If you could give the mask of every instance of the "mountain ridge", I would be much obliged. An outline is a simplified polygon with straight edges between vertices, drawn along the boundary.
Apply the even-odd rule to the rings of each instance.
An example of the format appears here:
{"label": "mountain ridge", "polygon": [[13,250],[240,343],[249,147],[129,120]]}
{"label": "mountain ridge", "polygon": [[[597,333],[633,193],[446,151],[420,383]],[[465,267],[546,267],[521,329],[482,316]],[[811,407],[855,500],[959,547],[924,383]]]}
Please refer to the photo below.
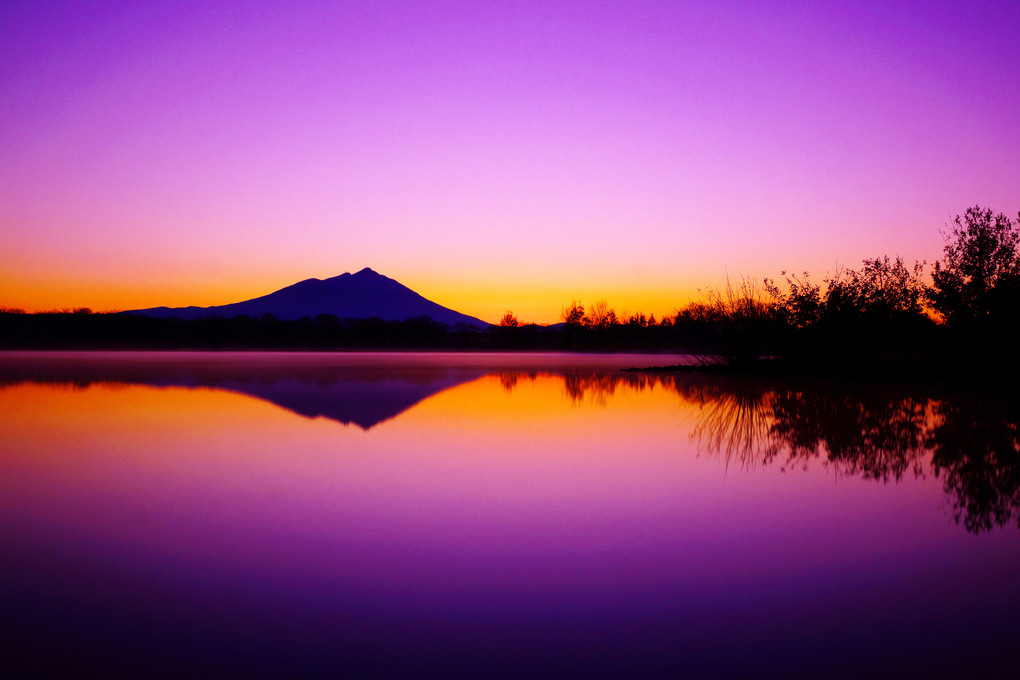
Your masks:
{"label": "mountain ridge", "polygon": [[206,316],[226,318],[245,315],[255,317],[271,314],[282,320],[293,320],[327,313],[341,318],[360,319],[377,317],[387,321],[398,321],[423,316],[451,326],[465,324],[486,328],[489,324],[477,318],[456,311],[429,300],[397,281],[366,267],[353,274],[349,272],[325,279],[309,278],[289,285],[265,295],[234,303],[204,307],[195,306],[177,307],[164,306],[127,311],[123,313],[160,318],[178,318],[192,320]]}

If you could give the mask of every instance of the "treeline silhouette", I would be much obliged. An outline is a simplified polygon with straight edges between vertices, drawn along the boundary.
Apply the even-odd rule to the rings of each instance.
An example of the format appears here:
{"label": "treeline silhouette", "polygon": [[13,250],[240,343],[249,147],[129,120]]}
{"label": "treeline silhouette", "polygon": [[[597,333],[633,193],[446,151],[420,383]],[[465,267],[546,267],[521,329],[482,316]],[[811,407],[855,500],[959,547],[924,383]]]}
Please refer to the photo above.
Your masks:
{"label": "treeline silhouette", "polygon": [[192,320],[173,318],[161,319],[132,314],[94,313],[87,309],[27,314],[18,310],[0,310],[0,345],[13,348],[157,348],[180,349],[290,349],[313,348],[447,348],[477,344],[477,333],[467,329],[455,329],[423,316],[400,321],[387,321],[379,318],[343,319],[327,314],[293,320],[281,320],[268,313],[259,317],[241,316],[226,318],[210,316]]}
{"label": "treeline silhouette", "polygon": [[619,389],[647,390],[660,389],[676,395],[685,405],[697,407],[691,438],[700,447],[746,469],[773,465],[792,470],[818,462],[842,477],[858,477],[882,483],[896,483],[908,476],[940,478],[954,520],[975,534],[1015,521],[1020,527],[1020,403],[1012,393],[994,395],[939,391],[920,391],[860,384],[822,384],[817,381],[762,381],[732,377],[637,373],[611,373],[575,370],[553,374],[537,371],[505,371],[499,374],[504,389],[511,392],[523,381],[554,374],[564,380],[564,393],[574,401],[606,402]]}
{"label": "treeline silhouette", "polygon": [[[282,321],[273,315],[224,317],[208,316],[193,320],[174,318],[153,318],[135,314],[99,313],[84,309],[29,313],[15,309],[0,308],[0,348],[171,349],[356,349],[517,350],[564,350],[572,347],[562,326],[543,327],[536,324],[494,325],[484,329],[465,325],[449,326],[425,316],[390,322],[379,318],[343,319],[327,314]],[[646,328],[639,334],[627,329],[613,329],[610,337],[586,337],[581,349],[648,349],[677,348],[670,337],[653,338]]]}
{"label": "treeline silhouette", "polygon": [[604,299],[587,308],[575,299],[561,311],[567,344],[577,349],[640,345],[681,347],[703,357],[703,363],[742,365],[758,363],[763,357],[779,357],[791,363],[813,364],[879,354],[978,353],[992,352],[1001,359],[1011,358],[1020,326],[1020,222],[975,206],[954,219],[952,229],[944,235],[943,258],[933,264],[929,282],[924,261],[909,265],[900,257],[881,256],[864,260],[858,269],[843,269],[817,283],[806,272],[797,276],[783,272],[783,281],[747,279],[726,283],[723,288],[705,291],[702,298],[659,320],[640,313],[619,318]]}

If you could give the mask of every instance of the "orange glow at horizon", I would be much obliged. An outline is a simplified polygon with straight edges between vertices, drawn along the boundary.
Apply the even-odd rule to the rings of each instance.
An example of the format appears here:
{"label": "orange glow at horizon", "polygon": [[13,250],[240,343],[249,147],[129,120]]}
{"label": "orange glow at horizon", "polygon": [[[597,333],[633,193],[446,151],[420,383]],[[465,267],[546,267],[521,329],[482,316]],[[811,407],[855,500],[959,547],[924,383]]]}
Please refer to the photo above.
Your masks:
{"label": "orange glow at horizon", "polygon": [[[580,277],[575,284],[559,280],[546,284],[539,281],[497,281],[467,274],[444,278],[426,275],[402,277],[399,273],[376,270],[405,285],[435,303],[496,324],[506,311],[512,311],[522,323],[552,324],[561,321],[560,311],[576,299],[586,306],[604,298],[621,318],[626,314],[642,313],[659,319],[700,296],[699,289],[705,289],[705,281],[695,281],[688,277],[656,286],[643,282],[635,286],[622,279],[599,281]],[[184,276],[177,278],[152,274],[140,274],[136,284],[128,285],[115,279],[113,273],[102,276],[83,276],[67,270],[42,277],[16,273],[0,273],[0,306],[37,312],[87,307],[98,313],[163,306],[174,307],[223,305],[263,296],[309,277],[298,273],[265,275],[259,272],[246,272],[242,275],[213,280]],[[320,273],[315,278],[328,278],[344,272]]]}

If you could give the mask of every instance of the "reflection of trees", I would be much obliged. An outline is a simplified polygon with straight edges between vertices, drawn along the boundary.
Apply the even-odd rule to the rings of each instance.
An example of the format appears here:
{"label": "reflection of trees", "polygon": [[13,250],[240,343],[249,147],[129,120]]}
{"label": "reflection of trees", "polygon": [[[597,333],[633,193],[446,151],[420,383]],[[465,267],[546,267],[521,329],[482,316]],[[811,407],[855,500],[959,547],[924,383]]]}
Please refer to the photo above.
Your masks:
{"label": "reflection of trees", "polygon": [[[958,394],[923,394],[902,390],[841,385],[780,385],[759,381],[743,381],[685,374],[577,372],[556,374],[564,380],[564,391],[572,401],[602,404],[623,386],[638,390],[663,389],[678,396],[683,403],[696,407],[692,438],[705,449],[748,467],[760,465],[804,466],[815,458],[840,474],[885,482],[902,480],[905,475],[924,476],[926,468],[942,481],[956,521],[975,533],[1007,524],[1016,516],[1020,527],[1020,404],[1013,399],[992,409],[986,400]],[[508,391],[517,380],[501,377]]]}
{"label": "reflection of trees", "polygon": [[519,372],[513,371],[505,371],[500,374],[500,381],[503,388],[507,393],[511,393],[516,386],[520,378]]}
{"label": "reflection of trees", "polygon": [[932,428],[929,443],[933,453],[932,467],[936,475],[942,477],[944,487],[951,500],[956,521],[962,521],[969,531],[978,532],[1006,524],[1016,513],[1020,527],[1020,420],[1015,405],[1011,408],[993,408],[985,404],[973,404],[969,407],[947,401],[938,403],[936,425]]}
{"label": "reflection of trees", "polygon": [[735,458],[743,467],[751,467],[757,464],[769,464],[775,457],[777,449],[769,431],[770,425],[767,416],[772,395],[758,390],[745,390],[729,391],[698,389],[683,396],[699,405],[699,417],[691,437],[700,442],[710,451],[721,453],[727,461]]}
{"label": "reflection of trees", "polygon": [[841,474],[882,481],[901,480],[906,473],[923,476],[925,459],[936,476],[941,478],[956,520],[975,533],[1008,523],[1015,516],[1020,520],[1020,415],[1016,410],[993,414],[982,402],[944,395],[930,397],[884,392],[859,392],[782,389],[753,394],[722,393],[713,408],[703,408],[693,436],[727,456],[742,455],[741,462],[777,463],[790,467],[818,457]]}
{"label": "reflection of trees", "polygon": [[704,386],[694,388],[677,381],[676,390],[685,401],[696,403],[699,409],[692,437],[708,450],[722,454],[728,460],[736,457],[743,466],[777,464],[785,468],[805,465],[812,459],[820,459],[840,473],[884,481],[899,480],[908,469],[921,474],[921,459],[925,451],[926,427],[930,414],[926,400],[873,395],[869,397],[844,393],[832,394],[795,388],[768,389],[761,383],[721,385],[711,389]]}
{"label": "reflection of trees", "polygon": [[613,374],[599,373],[571,373],[564,376],[564,387],[566,395],[574,402],[579,403],[584,401],[589,394],[593,402],[599,405],[604,405],[609,397],[614,394],[620,381],[619,377]]}
{"label": "reflection of trees", "polygon": [[563,379],[565,395],[574,403],[590,402],[604,405],[622,384],[640,390],[651,387],[662,382],[661,378],[655,374],[633,373],[607,373],[603,371],[589,370],[545,371],[511,369],[499,371],[498,377],[504,390],[511,393],[521,380],[535,381],[539,376]]}
{"label": "reflection of trees", "polygon": [[777,392],[769,418],[772,422],[770,434],[788,451],[791,462],[821,455],[842,474],[860,476],[881,481],[900,480],[908,469],[920,476],[930,412],[927,400],[885,395],[822,394],[817,392],[787,390]]}

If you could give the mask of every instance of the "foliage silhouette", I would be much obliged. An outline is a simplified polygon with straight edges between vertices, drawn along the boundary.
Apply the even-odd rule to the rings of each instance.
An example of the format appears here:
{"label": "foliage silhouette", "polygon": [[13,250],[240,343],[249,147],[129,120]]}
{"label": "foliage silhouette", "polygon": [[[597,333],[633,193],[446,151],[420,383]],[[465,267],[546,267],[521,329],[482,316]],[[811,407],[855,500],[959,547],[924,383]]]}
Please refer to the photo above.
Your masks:
{"label": "foliage silhouette", "polygon": [[1020,305],[1020,216],[1015,223],[1003,214],[976,206],[967,210],[964,216],[956,216],[951,234],[944,234],[945,241],[943,259],[935,263],[929,296],[933,309],[942,316],[950,327],[959,332],[958,339],[988,334],[982,341],[1014,342]]}
{"label": "foliage silhouette", "polygon": [[721,289],[710,289],[705,292],[705,303],[691,307],[691,315],[678,316],[673,328],[680,328],[689,324],[698,324],[702,327],[695,343],[700,344],[700,354],[719,358],[731,365],[743,365],[756,361],[764,354],[774,351],[778,317],[773,293],[767,285],[745,277],[735,287],[727,276],[726,285]]}
{"label": "foliage silhouette", "polygon": [[611,308],[605,298],[593,303],[584,318],[584,325],[589,328],[595,331],[605,331],[616,326],[618,322],[615,310]]}
{"label": "foliage silhouette", "polygon": [[786,290],[782,290],[773,282],[766,279],[766,287],[773,296],[782,336],[778,351],[788,357],[845,356],[887,351],[909,352],[930,346],[936,327],[925,311],[927,291],[923,278],[925,263],[917,262],[908,268],[901,257],[891,258],[884,256],[864,260],[860,269],[845,269],[824,280],[825,287],[812,283],[807,272],[802,277],[786,276]]}

